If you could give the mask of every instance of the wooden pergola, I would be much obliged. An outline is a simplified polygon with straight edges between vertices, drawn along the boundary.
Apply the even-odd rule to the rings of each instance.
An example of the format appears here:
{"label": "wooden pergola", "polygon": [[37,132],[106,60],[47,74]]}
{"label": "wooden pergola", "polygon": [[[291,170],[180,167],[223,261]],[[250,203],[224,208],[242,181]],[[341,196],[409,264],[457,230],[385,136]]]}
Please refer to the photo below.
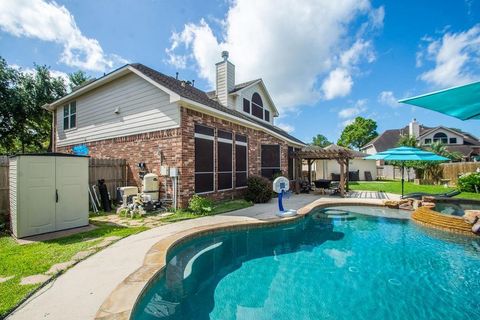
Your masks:
{"label": "wooden pergola", "polygon": [[348,149],[340,147],[329,149],[327,149],[315,146],[307,146],[295,152],[294,151],[293,156],[297,161],[297,177],[301,177],[303,160],[307,160],[308,170],[308,180],[311,185],[311,165],[316,160],[336,160],[340,166],[340,178],[339,185],[340,195],[343,197],[348,189],[348,183],[349,161],[354,158],[353,153]]}

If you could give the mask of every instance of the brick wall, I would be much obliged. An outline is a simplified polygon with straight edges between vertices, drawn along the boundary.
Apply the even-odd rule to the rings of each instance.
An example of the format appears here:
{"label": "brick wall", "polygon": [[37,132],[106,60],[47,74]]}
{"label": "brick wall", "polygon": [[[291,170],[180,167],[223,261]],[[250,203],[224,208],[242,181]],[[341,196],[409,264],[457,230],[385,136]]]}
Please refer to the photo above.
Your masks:
{"label": "brick wall", "polygon": [[[181,107],[181,128],[165,130],[161,131],[86,143],[93,158],[122,158],[127,160],[128,171],[127,176],[129,185],[141,186],[137,164],[144,161],[148,171],[159,174],[161,165],[179,168],[179,205],[183,207],[187,205],[190,198],[194,193],[194,175],[195,171],[194,146],[194,123],[202,124],[210,127],[248,136],[248,169],[249,175],[260,175],[260,160],[261,144],[279,144],[281,148],[281,169],[286,175],[288,171],[288,160],[287,143],[263,132],[241,126],[218,118]],[[242,196],[243,189],[218,191],[205,195],[216,200],[233,198]],[[57,152],[71,152],[72,146],[56,147]],[[164,197],[164,178],[160,177],[160,197]],[[171,194],[170,179],[167,192]],[[235,153],[233,157],[234,161],[233,168],[235,168]],[[215,177],[215,186],[217,185]]]}

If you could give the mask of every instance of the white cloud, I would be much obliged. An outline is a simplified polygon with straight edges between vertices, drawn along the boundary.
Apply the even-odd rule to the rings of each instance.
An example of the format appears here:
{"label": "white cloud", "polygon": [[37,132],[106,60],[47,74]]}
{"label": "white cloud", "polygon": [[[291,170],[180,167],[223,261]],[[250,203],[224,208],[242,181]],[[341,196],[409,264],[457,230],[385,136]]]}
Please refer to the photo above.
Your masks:
{"label": "white cloud", "polygon": [[347,70],[342,68],[337,68],[330,72],[328,76],[324,81],[322,85],[322,89],[324,96],[326,100],[330,100],[339,97],[345,96],[349,94],[353,85],[353,81],[351,76]]}
{"label": "white cloud", "polygon": [[354,121],[354,119],[346,119],[348,120],[344,120],[341,124],[342,127],[345,127],[353,123]]}
{"label": "white cloud", "polygon": [[84,36],[76,24],[74,17],[65,7],[60,5],[55,2],[50,2],[42,0],[0,0],[0,29],[17,37],[26,37],[39,39],[45,41],[57,43],[63,46],[63,51],[60,58],[61,62],[69,66],[84,69],[95,71],[105,71],[128,61],[115,54],[105,54],[98,41],[95,39]]}
{"label": "white cloud", "polygon": [[367,109],[366,104],[367,100],[363,99],[357,101],[356,102],[353,107],[346,108],[342,109],[338,112],[338,116],[341,118],[351,118],[356,116],[366,111]]}
{"label": "white cloud", "polygon": [[[238,0],[232,2],[218,33],[203,19],[198,23],[189,23],[179,32],[172,34],[170,48],[166,49],[169,63],[180,68],[188,67],[193,63],[198,69],[199,75],[208,81],[213,88],[215,81],[215,63],[220,61],[220,52],[227,49],[230,53],[230,59],[236,66],[236,81],[240,82],[262,77],[280,110],[290,110],[301,104],[311,104],[322,98],[331,98],[348,94],[353,84],[353,76],[360,63],[373,61],[373,49],[368,34],[361,26],[368,25],[370,30],[382,26],[384,11],[373,8],[369,0],[344,0],[332,1],[288,0],[270,1]],[[336,79],[342,82],[336,86],[332,81]],[[321,85],[325,79],[329,81],[325,86]],[[328,89],[328,95],[321,87]]]}
{"label": "white cloud", "polygon": [[398,99],[397,99],[392,91],[383,91],[379,94],[378,98],[378,102],[384,105],[387,105],[393,107],[397,107],[399,106]]}
{"label": "white cloud", "polygon": [[274,125],[280,128],[288,133],[292,133],[295,129],[292,125],[286,123],[278,122]]}
{"label": "white cloud", "polygon": [[[50,75],[57,78],[62,78],[67,86],[69,85],[70,81],[67,73],[57,70],[55,70],[49,69]],[[27,73],[33,75],[37,72],[34,68],[24,67],[14,64],[10,65],[10,66],[24,73]]]}
{"label": "white cloud", "polygon": [[477,65],[480,59],[480,24],[466,31],[457,33],[446,32],[440,39],[424,38],[423,40],[427,42],[428,46],[417,53],[417,66],[422,66],[426,60],[434,62],[434,68],[425,72],[420,75],[420,79],[437,87],[443,87],[461,85],[473,81],[480,76],[480,70]]}

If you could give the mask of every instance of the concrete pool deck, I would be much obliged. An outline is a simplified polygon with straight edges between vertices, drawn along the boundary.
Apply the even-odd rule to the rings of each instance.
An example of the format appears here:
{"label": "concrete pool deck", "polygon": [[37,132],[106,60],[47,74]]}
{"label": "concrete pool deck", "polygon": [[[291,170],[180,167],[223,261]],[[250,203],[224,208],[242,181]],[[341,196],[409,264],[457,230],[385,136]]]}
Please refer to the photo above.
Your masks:
{"label": "concrete pool deck", "polygon": [[[154,228],[141,233],[124,238],[76,265],[38,291],[9,316],[6,318],[11,320],[32,319],[94,319],[99,309],[104,302],[123,280],[143,265],[146,254],[158,242],[174,235],[194,229],[198,229],[216,225],[233,225],[251,222],[271,221],[272,222],[282,220],[275,216],[277,205],[274,199],[266,204],[260,204],[239,210],[218,215],[183,221]],[[285,207],[291,209],[302,209],[309,210],[319,205],[338,204],[362,204],[381,205],[385,199],[371,198],[340,198],[307,194],[293,196],[285,202]],[[392,194],[390,199],[395,199]]]}

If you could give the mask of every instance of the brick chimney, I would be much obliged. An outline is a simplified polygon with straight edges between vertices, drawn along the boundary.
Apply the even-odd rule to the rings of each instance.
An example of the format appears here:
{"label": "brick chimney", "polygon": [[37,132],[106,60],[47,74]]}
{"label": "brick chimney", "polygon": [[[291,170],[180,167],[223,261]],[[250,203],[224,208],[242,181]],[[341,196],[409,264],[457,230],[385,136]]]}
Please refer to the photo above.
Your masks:
{"label": "brick chimney", "polygon": [[228,51],[223,51],[222,54],[223,61],[216,63],[216,96],[219,102],[223,105],[227,107],[233,108],[232,102],[229,102],[228,93],[234,89],[235,85],[235,67],[228,59],[229,55]]}
{"label": "brick chimney", "polygon": [[416,119],[413,119],[409,124],[409,135],[414,137],[417,138],[420,136],[420,126]]}

